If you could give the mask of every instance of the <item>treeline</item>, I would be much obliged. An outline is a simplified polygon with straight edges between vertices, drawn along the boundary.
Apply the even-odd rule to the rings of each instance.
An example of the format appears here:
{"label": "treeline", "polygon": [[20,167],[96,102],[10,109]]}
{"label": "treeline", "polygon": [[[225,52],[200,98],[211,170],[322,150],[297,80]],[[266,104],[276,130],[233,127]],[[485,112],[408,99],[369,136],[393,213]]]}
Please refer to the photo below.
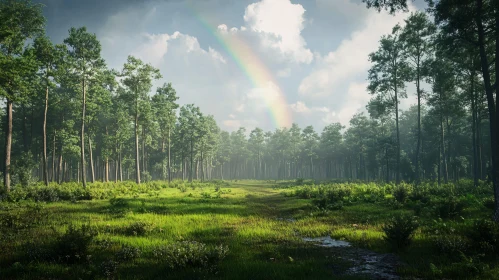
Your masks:
{"label": "treeline", "polygon": [[[35,180],[62,182],[67,181],[107,181],[134,180],[138,182],[156,179],[286,179],[299,177],[322,179],[341,178],[390,181],[455,180],[466,177],[496,182],[497,125],[493,92],[494,78],[498,73],[493,67],[497,61],[494,22],[498,21],[490,14],[482,14],[482,26],[486,31],[480,36],[473,21],[460,18],[457,23],[443,10],[433,7],[436,23],[429,20],[428,14],[421,12],[412,13],[403,25],[394,26],[392,33],[382,37],[378,50],[370,55],[369,92],[374,96],[367,107],[369,114],[357,114],[351,119],[348,129],[338,123],[327,125],[319,134],[312,126],[281,128],[267,133],[258,128],[248,132],[244,127],[232,133],[220,130],[213,116],[203,114],[194,104],[179,107],[176,90],[168,82],[156,89],[152,88],[153,81],[162,78],[159,70],[130,55],[121,70],[108,69],[101,55],[101,46],[96,36],[83,28],[71,28],[67,38],[60,44],[54,45],[44,34],[44,19],[41,6],[26,0],[0,0],[0,7],[0,75],[0,93],[5,102],[2,144],[6,149],[1,153],[5,188],[9,190],[11,184],[27,184]],[[416,105],[404,112],[398,108],[401,98],[407,98],[406,85],[415,84]],[[487,75],[484,75],[482,45],[485,53]],[[472,29],[460,33],[460,23]],[[465,11],[465,5],[457,7],[458,11]]]}

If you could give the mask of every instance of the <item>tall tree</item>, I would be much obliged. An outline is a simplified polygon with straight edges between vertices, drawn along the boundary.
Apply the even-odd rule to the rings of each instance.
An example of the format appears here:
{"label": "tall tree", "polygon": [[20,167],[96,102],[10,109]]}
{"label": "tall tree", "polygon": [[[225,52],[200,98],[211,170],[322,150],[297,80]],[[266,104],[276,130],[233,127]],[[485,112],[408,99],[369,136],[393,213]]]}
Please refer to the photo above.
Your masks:
{"label": "tall tree", "polygon": [[34,43],[34,47],[38,61],[40,65],[40,70],[44,85],[45,91],[45,102],[42,132],[43,130],[43,175],[45,184],[48,185],[49,180],[47,162],[47,115],[49,104],[49,89],[55,86],[51,83],[51,78],[54,78],[56,72],[57,64],[60,64],[63,57],[63,53],[65,50],[63,45],[59,46],[54,46],[50,40],[50,39],[44,36],[40,36],[35,39]]}
{"label": "tall tree", "polygon": [[[167,83],[157,89],[156,95],[154,95],[152,99],[156,114],[156,118],[159,123],[160,130],[161,136],[161,152],[164,156],[165,152],[165,147],[166,141],[168,142],[167,153],[167,163],[168,177],[169,183],[171,180],[171,139],[172,131],[175,125],[176,117],[176,111],[179,106],[176,102],[178,99],[175,89],[172,87],[171,83]],[[162,172],[164,175],[164,158],[162,161],[163,168]]]}
{"label": "tall tree", "polygon": [[416,86],[417,104],[418,115],[417,116],[418,127],[417,138],[417,143],[414,160],[416,167],[416,182],[419,183],[420,177],[420,165],[421,135],[421,102],[422,96],[421,81],[423,80],[425,72],[423,68],[428,62],[432,56],[432,51],[430,46],[431,42],[431,37],[435,34],[436,28],[429,20],[427,14],[423,12],[417,12],[411,14],[408,19],[405,20],[405,25],[400,36],[404,46],[404,51],[407,58],[409,69],[408,81],[414,81]]}
{"label": "tall tree", "polygon": [[128,100],[130,108],[134,108],[132,110],[134,118],[135,148],[135,161],[136,181],[139,185],[141,181],[140,176],[139,138],[139,118],[141,114],[141,108],[144,102],[148,102],[148,94],[152,87],[153,80],[159,79],[162,77],[158,69],[155,68],[149,64],[146,64],[139,59],[132,56],[128,56],[127,62],[124,64],[123,69],[120,75],[123,78],[122,83],[127,88],[129,96]]}
{"label": "tall tree", "polygon": [[13,125],[12,126],[13,103],[20,101],[27,92],[26,76],[30,75],[36,71],[36,66],[32,52],[26,52],[25,47],[27,39],[35,37],[43,33],[45,21],[42,11],[42,5],[26,0],[1,0],[0,5],[0,69],[0,95],[6,98],[6,117],[4,183],[5,189],[9,191],[10,185],[12,133]]}
{"label": "tall tree", "polygon": [[101,45],[95,34],[87,32],[86,26],[77,29],[72,27],[69,31],[69,36],[63,42],[68,46],[70,58],[71,58],[70,62],[72,65],[71,70],[78,78],[81,84],[82,100],[80,141],[81,173],[83,186],[86,187],[86,174],[85,151],[85,131],[87,92],[88,82],[93,81],[100,71],[105,65],[104,61],[101,57]]}
{"label": "tall tree", "polygon": [[395,116],[396,130],[397,148],[396,183],[400,183],[400,142],[399,119],[399,99],[407,96],[404,90],[405,86],[404,82],[407,78],[407,66],[405,57],[403,51],[403,43],[400,39],[401,28],[397,24],[393,29],[391,34],[381,38],[379,49],[375,52],[370,54],[369,58],[373,65],[369,70],[368,78],[369,82],[368,89],[370,94],[377,95],[370,104],[371,108],[376,108],[378,112],[394,112]]}

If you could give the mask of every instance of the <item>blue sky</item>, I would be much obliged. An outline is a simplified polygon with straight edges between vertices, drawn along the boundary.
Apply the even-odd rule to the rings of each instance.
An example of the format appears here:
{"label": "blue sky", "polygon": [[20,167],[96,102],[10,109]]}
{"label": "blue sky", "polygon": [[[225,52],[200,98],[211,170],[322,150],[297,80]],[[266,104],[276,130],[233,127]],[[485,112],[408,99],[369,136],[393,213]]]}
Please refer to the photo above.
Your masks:
{"label": "blue sky", "polygon": [[[264,100],[253,93],[272,94],[272,88],[255,88],[210,31],[195,16],[196,11],[227,36],[237,36],[245,41],[272,72],[286,98],[286,106],[291,112],[292,120],[301,126],[312,125],[319,131],[328,123],[339,122],[346,126],[353,114],[363,111],[370,97],[366,90],[369,65],[367,57],[369,53],[376,50],[380,36],[389,33],[396,23],[401,23],[409,15],[403,12],[394,16],[368,9],[358,0],[169,0],[85,0],[41,0],[46,6],[44,10],[47,20],[47,33],[55,43],[60,43],[67,35],[70,27],[86,26],[90,32],[96,33],[103,46],[102,55],[109,66],[119,70],[130,53],[159,68],[164,78],[156,82],[155,87],[171,81],[179,96],[181,104],[195,103],[204,113],[213,115],[222,129],[232,131],[243,125],[249,130],[257,126],[267,130],[276,128],[268,115],[268,109],[261,105]],[[402,101],[402,109],[416,102],[410,85],[407,90],[409,98]]]}

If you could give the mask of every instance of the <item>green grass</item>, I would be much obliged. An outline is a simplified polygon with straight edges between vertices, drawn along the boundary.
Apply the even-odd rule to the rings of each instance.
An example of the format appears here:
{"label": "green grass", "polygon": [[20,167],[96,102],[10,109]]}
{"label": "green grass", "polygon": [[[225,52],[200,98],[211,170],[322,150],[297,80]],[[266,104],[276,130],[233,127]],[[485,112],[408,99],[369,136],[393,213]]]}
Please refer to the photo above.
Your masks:
{"label": "green grass", "polygon": [[[317,237],[329,235],[333,238],[347,240],[356,246],[382,253],[390,252],[390,248],[382,239],[382,225],[396,213],[414,213],[409,204],[396,207],[387,202],[393,200],[388,192],[383,201],[366,202],[360,199],[345,204],[341,210],[324,211],[316,208],[310,199],[304,199],[293,195],[294,190],[301,188],[260,181],[241,181],[223,185],[219,193],[215,188],[216,184],[196,184],[194,189],[187,183],[183,191],[181,187],[169,188],[163,183],[151,184],[149,189],[143,187],[139,190],[121,188],[119,193],[112,193],[120,199],[75,200],[36,204],[29,201],[0,203],[0,217],[3,222],[0,232],[0,271],[2,279],[107,279],[102,265],[113,259],[123,245],[133,246],[140,250],[140,257],[120,262],[111,276],[118,279],[364,279],[360,276],[350,276],[342,273],[354,264],[340,257],[341,251],[316,246],[302,241],[302,237]],[[433,239],[440,234],[428,233],[434,228],[467,228],[472,219],[488,217],[490,211],[477,203],[464,210],[462,219],[435,221],[432,215],[423,211],[419,219],[422,225],[416,232],[413,243],[406,252],[397,253],[405,264],[398,269],[399,274],[404,277],[439,278],[452,274],[452,264],[464,261],[445,258],[434,253]],[[66,264],[53,257],[49,260],[30,258],[26,243],[31,242],[39,247],[52,248],[58,237],[66,232],[70,224],[78,226],[89,224],[98,234],[91,244],[88,253],[89,259],[76,264]],[[196,241],[204,244],[211,250],[220,244],[229,248],[227,256],[204,267],[194,265],[172,269],[168,264],[154,257],[155,250],[162,246],[179,244],[183,241]],[[497,260],[484,260],[480,262],[488,265],[487,269],[475,274],[462,274],[468,278],[485,277],[498,280]],[[140,221],[144,223],[145,235],[135,235],[130,228]],[[113,192],[112,185],[104,185],[107,191]],[[368,191],[360,188],[353,193]]]}

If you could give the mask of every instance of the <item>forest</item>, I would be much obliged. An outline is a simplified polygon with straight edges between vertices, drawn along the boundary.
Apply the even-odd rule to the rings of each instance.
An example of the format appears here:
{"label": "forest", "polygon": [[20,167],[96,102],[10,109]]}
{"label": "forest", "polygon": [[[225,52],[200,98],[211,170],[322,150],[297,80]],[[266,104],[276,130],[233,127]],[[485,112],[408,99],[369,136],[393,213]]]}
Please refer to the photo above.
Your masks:
{"label": "forest", "polygon": [[[491,0],[429,1],[427,10],[414,12],[379,39],[378,49],[369,55],[368,90],[371,97],[364,113],[356,113],[347,124],[330,123],[320,131],[312,124],[302,128],[296,123],[267,132],[258,127],[224,131],[212,115],[204,114],[197,104],[182,104],[182,94],[153,66],[130,54],[120,69],[110,69],[101,55],[102,48],[98,37],[85,27],[72,27],[63,42],[54,42],[46,35],[43,5],[27,0],[0,0],[0,92],[5,110],[0,110],[0,165],[4,186],[0,194],[0,273],[11,279],[60,279],[71,268],[69,279],[159,279],[164,271],[176,279],[326,279],[366,277],[377,279],[443,279],[497,279],[499,243],[499,2]],[[295,235],[313,238],[327,236],[379,254],[394,252],[401,259],[389,273],[378,267],[360,274],[351,271],[367,253],[359,249],[322,246],[305,243]],[[363,0],[367,8],[394,13],[408,10],[406,0]],[[416,101],[408,110],[399,109],[401,98]],[[153,89],[158,80],[163,85]],[[164,259],[159,264],[152,259]]]}

